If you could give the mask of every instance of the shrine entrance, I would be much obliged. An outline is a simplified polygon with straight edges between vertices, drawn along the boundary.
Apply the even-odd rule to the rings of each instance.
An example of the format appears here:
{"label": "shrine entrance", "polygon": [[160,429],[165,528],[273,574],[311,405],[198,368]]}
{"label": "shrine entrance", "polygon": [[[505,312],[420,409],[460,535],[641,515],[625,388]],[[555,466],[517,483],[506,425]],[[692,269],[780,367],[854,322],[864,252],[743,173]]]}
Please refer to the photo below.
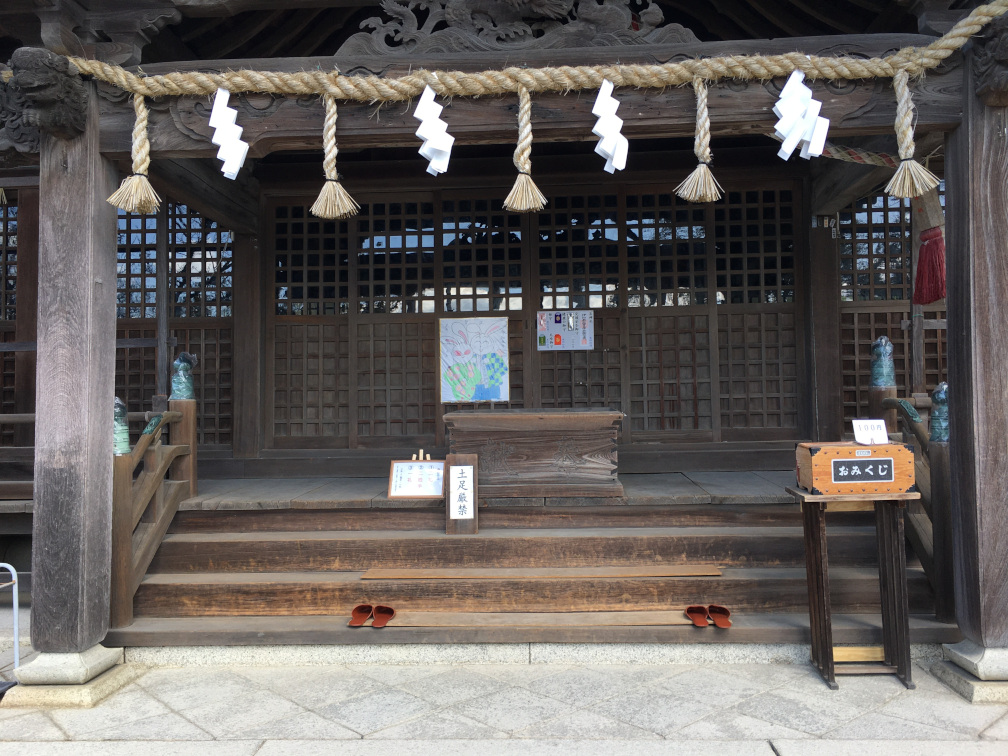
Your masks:
{"label": "shrine entrance", "polygon": [[[371,448],[443,444],[443,412],[489,405],[441,405],[439,393],[439,318],[503,315],[509,319],[510,401],[495,408],[611,408],[623,411],[622,443],[796,440],[809,432],[803,277],[809,254],[794,219],[804,217],[800,182],[747,176],[725,186],[725,197],[717,203],[691,206],[674,195],[667,183],[630,181],[593,186],[579,180],[539,181],[550,202],[543,212],[521,215],[500,210],[502,193],[497,187],[358,193],[361,214],[347,221],[323,221],[309,214],[312,196],[276,196],[267,206],[264,254],[270,293],[267,301],[265,419],[267,449]],[[593,351],[539,352],[533,327],[538,309],[586,309],[594,312],[595,346]]]}

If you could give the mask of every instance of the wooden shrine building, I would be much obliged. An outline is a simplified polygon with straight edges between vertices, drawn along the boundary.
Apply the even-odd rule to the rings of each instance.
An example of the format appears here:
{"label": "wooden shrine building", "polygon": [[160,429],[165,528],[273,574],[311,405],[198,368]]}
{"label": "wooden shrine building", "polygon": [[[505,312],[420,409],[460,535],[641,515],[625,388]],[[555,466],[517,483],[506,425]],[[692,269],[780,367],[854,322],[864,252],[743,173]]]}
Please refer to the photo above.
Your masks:
{"label": "wooden shrine building", "polygon": [[[1008,652],[1008,507],[1001,486],[1008,477],[1008,353],[997,300],[1008,290],[1008,148],[1005,141],[1004,1],[982,7],[964,0],[691,3],[666,0],[389,0],[380,5],[351,0],[143,0],[7,0],[0,11],[0,301],[4,477],[34,479],[20,516],[0,508],[1,535],[32,534],[33,645],[45,653],[84,653],[107,637],[120,644],[197,642],[166,620],[146,641],[130,624],[158,606],[197,607],[179,592],[152,599],[158,575],[143,576],[188,488],[150,489],[133,516],[126,542],[149,524],[152,541],[127,558],[116,550],[113,490],[147,489],[146,473],[190,461],[200,480],[378,479],[420,447],[442,457],[451,442],[444,415],[469,410],[614,410],[623,414],[617,445],[620,476],[792,469],[796,441],[840,439],[869,409],[871,344],[884,335],[895,345],[898,396],[922,400],[943,380],[950,384],[951,523],[933,535],[954,545],[944,558],[955,583],[940,640],[964,638],[983,669]],[[440,324],[449,318],[505,318],[508,398],[491,404],[446,401],[442,390]],[[195,355],[195,426],[187,442],[133,448],[139,477],[113,470],[113,395],[133,414],[165,409],[170,362],[182,351]],[[656,545],[605,542],[606,530],[673,527],[674,513],[657,499],[653,509],[610,501],[540,502],[541,511],[502,504],[485,527],[566,527],[580,516],[624,567]],[[895,169],[914,160],[940,177],[947,255],[947,299],[914,306],[915,201],[883,191]],[[378,531],[440,528],[434,509],[396,510],[394,527],[346,509],[312,517],[304,503],[291,509],[227,514],[209,526],[210,511],[176,514],[169,539],[228,521],[233,537],[267,531]],[[830,126],[822,158],[778,158],[774,107],[791,70],[801,69]],[[625,169],[609,174],[595,148],[593,105],[602,79],[613,79],[628,152]],[[431,177],[416,134],[420,84],[431,85],[454,143],[447,172]],[[536,322],[540,311],[592,312],[594,349],[540,350]],[[211,118],[217,86],[227,89],[249,154],[233,180],[222,176]],[[747,546],[746,569],[791,558],[799,600],[804,589],[801,553],[768,537]],[[161,203],[116,208],[107,201],[125,177],[149,179]],[[417,632],[394,641],[586,638],[590,635]],[[317,213],[320,188],[338,184],[361,206],[355,214]],[[684,198],[679,185],[700,163],[720,182],[719,196]],[[504,206],[517,175],[529,177],[546,199],[541,210]],[[689,526],[728,528],[727,515],[709,498],[691,505]],[[699,562],[727,563],[739,557],[717,533]],[[349,616],[350,592],[331,599],[306,614]],[[199,572],[162,548],[150,569]],[[916,608],[935,618],[935,590],[922,578]],[[261,642],[238,621],[214,642]],[[234,599],[234,616],[256,616],[267,599]],[[285,587],[288,566],[263,567],[264,581]],[[666,640],[678,637],[640,631],[603,640]],[[669,610],[682,608],[671,583],[656,589]],[[535,565],[538,551],[514,542],[514,559]],[[297,642],[329,642],[327,632],[307,626]],[[744,526],[770,523],[742,509],[732,513]],[[207,604],[177,618],[227,614]],[[853,544],[846,556],[857,567],[865,549]],[[187,423],[171,406],[160,422]],[[444,547],[433,540],[414,567]],[[641,609],[600,600],[599,610]]]}

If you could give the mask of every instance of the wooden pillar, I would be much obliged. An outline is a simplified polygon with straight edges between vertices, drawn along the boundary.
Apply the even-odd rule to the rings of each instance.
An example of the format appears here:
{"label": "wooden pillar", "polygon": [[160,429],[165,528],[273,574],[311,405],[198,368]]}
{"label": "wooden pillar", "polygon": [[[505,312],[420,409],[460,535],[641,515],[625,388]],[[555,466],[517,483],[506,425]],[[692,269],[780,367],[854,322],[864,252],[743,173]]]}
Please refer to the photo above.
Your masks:
{"label": "wooden pillar", "polygon": [[956,616],[965,638],[985,648],[1008,648],[1008,497],[1005,493],[1008,486],[1008,400],[1008,331],[1003,310],[1008,293],[1008,144],[1005,107],[987,107],[977,98],[971,53],[966,59],[962,126],[948,137],[946,153],[946,185],[947,283],[952,520],[955,555]]}
{"label": "wooden pillar", "polygon": [[97,644],[105,637],[109,621],[115,318],[116,310],[115,209],[105,201],[116,186],[116,170],[98,151],[98,101],[93,84],[88,84],[85,133],[67,140],[43,133],[40,150],[40,233],[37,362],[35,489],[32,568],[32,644],[39,652],[79,653]]}
{"label": "wooden pillar", "polygon": [[812,365],[815,384],[813,407],[814,411],[813,438],[820,441],[835,441],[841,439],[843,432],[842,377],[840,359],[840,284],[837,242],[834,236],[835,230],[823,224],[811,229],[810,247],[811,251],[809,312]]}
{"label": "wooden pillar", "polygon": [[233,389],[233,434],[232,449],[235,458],[253,458],[257,456],[262,444],[262,423],[264,416],[264,402],[262,394],[262,359],[263,295],[260,272],[262,268],[260,258],[258,237],[240,232],[234,238],[234,289],[232,317],[233,331],[232,341],[234,350],[232,360],[235,368],[232,373]]}
{"label": "wooden pillar", "polygon": [[[37,334],[37,312],[39,237],[39,191],[37,187],[18,189],[17,300],[15,334],[14,340],[18,342],[35,342]],[[36,355],[34,351],[15,352],[15,413],[34,413]],[[34,445],[34,427],[30,424],[14,425],[14,446],[29,447]]]}

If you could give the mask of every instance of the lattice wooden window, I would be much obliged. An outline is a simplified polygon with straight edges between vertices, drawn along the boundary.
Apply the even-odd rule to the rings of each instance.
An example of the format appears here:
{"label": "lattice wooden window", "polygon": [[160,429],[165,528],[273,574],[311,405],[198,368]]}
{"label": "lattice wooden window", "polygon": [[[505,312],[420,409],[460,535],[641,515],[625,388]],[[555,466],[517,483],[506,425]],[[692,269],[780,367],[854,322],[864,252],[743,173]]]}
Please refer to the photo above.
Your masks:
{"label": "lattice wooden window", "polygon": [[619,263],[620,253],[619,204],[617,195],[572,195],[551,197],[547,211],[538,214],[538,272],[540,307],[544,309],[597,308],[616,308],[620,302]]}
{"label": "lattice wooden window", "polygon": [[442,261],[443,309],[445,313],[521,311],[524,305],[522,293],[522,219],[519,215],[496,210],[499,204],[486,199],[468,199],[446,199],[442,201]]}
{"label": "lattice wooden window", "polygon": [[[15,327],[16,313],[17,261],[17,205],[13,203],[13,192],[8,192],[8,204],[0,205],[0,341],[11,342],[16,340]],[[5,352],[0,355],[0,413],[16,413],[15,392],[15,370],[16,352]],[[14,426],[6,424],[0,427],[0,446],[10,446],[14,444]]]}
{"label": "lattice wooden window", "polygon": [[0,206],[0,319],[11,321],[16,320],[17,249],[17,216],[18,208],[16,204],[5,204]]}
{"label": "lattice wooden window", "polygon": [[797,329],[795,315],[791,312],[763,312],[718,313],[720,362],[721,429],[793,429],[798,427]]}
{"label": "lattice wooden window", "polygon": [[[871,383],[871,344],[883,334],[893,343],[893,354],[897,392],[900,397],[909,397],[912,386],[911,363],[911,331],[902,329],[902,322],[910,319],[910,311],[876,308],[862,310],[841,309],[841,366],[843,378],[843,408],[845,421],[868,415],[869,390]],[[929,392],[947,377],[947,332],[940,329],[926,329],[924,335],[925,388]],[[946,316],[944,309],[927,308],[925,318],[941,319]]]}
{"label": "lattice wooden window", "polygon": [[683,306],[706,303],[708,296],[706,222],[706,207],[685,204],[672,194],[643,194],[626,196],[627,302],[629,307],[650,306]]}
{"label": "lattice wooden window", "polygon": [[169,294],[172,304],[171,317],[230,318],[232,313],[232,233],[212,220],[205,218],[184,205],[170,204],[168,211]]}
{"label": "lattice wooden window", "polygon": [[304,205],[280,205],[274,209],[274,284],[275,312],[279,315],[318,315],[347,314],[349,304],[349,249],[348,222],[324,221],[311,216]]}
{"label": "lattice wooden window", "polygon": [[730,191],[714,206],[717,304],[795,302],[794,202],[792,190]]}
{"label": "lattice wooden window", "polygon": [[629,422],[633,431],[712,431],[712,399],[711,354],[709,332],[709,316],[705,314],[674,314],[660,315],[656,313],[629,317],[630,348],[629,353]]}
{"label": "lattice wooden window", "polygon": [[367,446],[367,437],[430,437],[434,434],[436,417],[440,409],[436,398],[439,364],[437,321],[431,318],[424,321],[361,322],[357,325],[354,341],[357,362],[356,393],[357,412],[356,427],[359,445]]}
{"label": "lattice wooden window", "polygon": [[539,353],[540,365],[541,406],[545,408],[622,408],[620,352],[621,336],[620,319],[618,312],[603,310],[595,314],[595,349],[590,351],[545,351]]}
{"label": "lattice wooden window", "polygon": [[196,354],[198,362],[193,371],[196,390],[199,439],[200,444],[226,446],[231,445],[233,424],[232,395],[233,355],[232,332],[231,326],[223,324],[219,327],[193,327],[173,330],[179,342],[178,350]]}
{"label": "lattice wooden window", "polygon": [[[151,400],[156,390],[156,355],[155,348],[141,348],[116,349],[115,355],[116,365],[116,376],[115,380],[116,396],[123,400],[129,411],[145,411],[151,409]],[[156,332],[153,324],[119,322],[117,330],[117,339],[155,338]]]}
{"label": "lattice wooden window", "polygon": [[379,202],[364,205],[352,224],[354,237],[353,248],[357,256],[357,306],[360,313],[388,314],[433,313],[436,307],[435,284],[435,260],[434,205],[429,202]]}
{"label": "lattice wooden window", "polygon": [[311,323],[281,322],[274,325],[274,384],[273,407],[274,437],[328,438],[346,438],[349,432],[348,327],[346,323]]}
{"label": "lattice wooden window", "polygon": [[882,301],[907,300],[911,298],[911,220],[910,201],[880,193],[859,200],[839,213],[841,301]]}
{"label": "lattice wooden window", "polygon": [[[0,355],[2,365],[2,386],[0,386],[0,412],[5,414],[18,412],[15,400],[15,352],[6,352]],[[13,446],[15,434],[14,426],[5,424],[0,427],[0,446]],[[8,343],[16,340],[16,336],[12,322],[1,322],[0,327],[0,342]]]}
{"label": "lattice wooden window", "polygon": [[156,254],[157,220],[156,215],[129,214],[119,209],[117,232],[117,319],[156,318]]}

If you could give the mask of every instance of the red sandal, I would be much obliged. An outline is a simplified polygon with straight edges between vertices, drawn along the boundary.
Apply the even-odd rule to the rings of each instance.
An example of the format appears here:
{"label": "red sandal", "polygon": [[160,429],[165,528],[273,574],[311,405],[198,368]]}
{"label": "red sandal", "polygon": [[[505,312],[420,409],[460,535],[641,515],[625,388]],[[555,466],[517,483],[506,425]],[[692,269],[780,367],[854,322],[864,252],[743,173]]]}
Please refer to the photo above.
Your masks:
{"label": "red sandal", "polygon": [[707,627],[709,623],[707,607],[703,606],[695,605],[686,608],[684,614],[690,619],[696,627]]}

